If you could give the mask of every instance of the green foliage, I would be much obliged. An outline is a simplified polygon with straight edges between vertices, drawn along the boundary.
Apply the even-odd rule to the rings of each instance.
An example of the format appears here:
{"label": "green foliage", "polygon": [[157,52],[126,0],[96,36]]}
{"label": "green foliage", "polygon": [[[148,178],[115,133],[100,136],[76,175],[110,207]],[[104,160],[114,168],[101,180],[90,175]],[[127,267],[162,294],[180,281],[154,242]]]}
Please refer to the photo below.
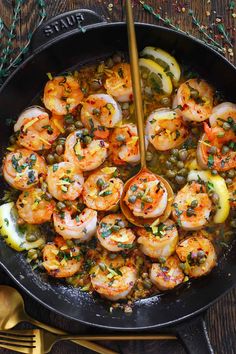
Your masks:
{"label": "green foliage", "polygon": [[[0,47],[1,52],[0,55],[0,84],[2,84],[5,78],[11,73],[13,69],[17,67],[22,60],[24,54],[27,53],[29,45],[32,35],[32,33],[28,33],[28,38],[26,43],[24,46],[20,47],[16,50],[13,49],[14,42],[16,41],[16,29],[20,19],[21,8],[25,1],[26,0],[16,0],[15,5],[13,11],[13,15],[10,27],[8,31],[6,31],[6,42],[4,48],[1,42]],[[45,5],[45,0],[36,0],[38,7],[39,20],[37,26],[39,26],[42,22],[46,16]],[[0,41],[3,37],[4,25],[3,21],[0,17]]]}

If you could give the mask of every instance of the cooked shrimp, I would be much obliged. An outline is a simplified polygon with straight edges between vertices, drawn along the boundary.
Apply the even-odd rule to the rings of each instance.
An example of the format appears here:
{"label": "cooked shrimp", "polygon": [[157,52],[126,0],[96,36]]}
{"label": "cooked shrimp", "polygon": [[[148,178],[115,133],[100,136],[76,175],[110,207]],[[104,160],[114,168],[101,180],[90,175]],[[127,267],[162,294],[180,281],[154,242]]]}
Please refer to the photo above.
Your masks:
{"label": "cooked shrimp", "polygon": [[119,63],[113,67],[109,76],[106,80],[104,85],[106,89],[108,94],[112,95],[118,102],[123,102],[132,101],[133,97],[132,84],[131,78],[130,65],[127,63]]}
{"label": "cooked shrimp", "polygon": [[184,272],[190,276],[195,278],[209,273],[216,264],[216,259],[217,259],[215,250],[213,244],[206,238],[201,236],[201,234],[197,234],[187,238],[181,241],[176,248],[176,252],[181,261],[184,263]]}
{"label": "cooked shrimp", "polygon": [[80,248],[76,246],[69,248],[63,239],[59,237],[56,237],[53,243],[49,243],[44,246],[43,251],[43,265],[46,270],[50,276],[58,278],[65,278],[70,277],[77,273],[80,269],[83,261],[81,255]]}
{"label": "cooked shrimp", "polygon": [[35,185],[39,182],[40,177],[45,178],[47,172],[46,168],[46,164],[43,158],[36,153],[26,149],[19,149],[14,152],[8,153],[5,158],[3,164],[3,175],[8,184],[13,187],[19,190],[25,190],[30,188]]}
{"label": "cooked shrimp", "polygon": [[171,256],[166,260],[164,264],[154,263],[152,265],[150,272],[150,279],[155,286],[160,290],[168,290],[172,289],[183,282],[184,278],[185,277],[183,272],[180,267],[180,262],[177,256]]}
{"label": "cooked shrimp", "polygon": [[44,89],[44,93],[43,100],[45,107],[53,113],[60,115],[64,115],[73,111],[74,108],[78,106],[81,102],[83,98],[83,94],[79,85],[78,81],[72,76],[58,76],[47,82]]}
{"label": "cooked shrimp", "polygon": [[123,191],[123,182],[118,178],[113,177],[116,170],[116,168],[108,167],[109,168],[104,168],[90,175],[87,179],[84,184],[83,191],[83,198],[85,203],[88,207],[93,209],[102,211],[106,211],[110,210],[118,204]]}
{"label": "cooked shrimp", "polygon": [[173,102],[173,108],[187,120],[199,122],[203,121],[209,118],[212,112],[213,104],[213,89],[206,81],[198,79],[191,79],[181,84],[179,87],[175,98]]}
{"label": "cooked shrimp", "polygon": [[65,147],[64,159],[70,162],[76,166],[83,171],[90,171],[100,166],[105,160],[107,156],[107,150],[109,145],[101,139],[97,140],[92,140],[89,136],[84,134],[83,130],[79,130],[72,133],[68,136],[66,140]]}
{"label": "cooked shrimp", "polygon": [[61,235],[65,239],[77,239],[81,241],[81,242],[90,240],[92,236],[96,233],[97,216],[97,212],[89,208],[85,208],[79,215],[73,212],[68,210],[64,210],[63,212],[54,212],[53,215],[54,226],[57,233]]}
{"label": "cooked shrimp", "polygon": [[128,295],[132,289],[136,281],[137,277],[137,272],[134,266],[130,265],[125,265],[117,268],[113,267],[111,260],[110,259],[109,263],[105,262],[99,264],[93,268],[91,276],[91,282],[94,290],[104,297],[112,301],[116,301],[120,299],[124,299]]}
{"label": "cooked shrimp", "polygon": [[55,205],[55,200],[45,200],[48,199],[45,193],[42,189],[38,188],[32,188],[22,192],[19,197],[16,203],[16,206],[18,210],[19,216],[26,222],[30,224],[39,224],[44,223],[51,220],[51,218]]}
{"label": "cooked shrimp", "polygon": [[81,170],[75,165],[69,162],[61,162],[48,168],[48,172],[47,181],[49,193],[55,198],[61,201],[66,200],[75,200],[81,194],[84,181],[83,175],[81,174]]}
{"label": "cooked shrimp", "polygon": [[210,215],[212,208],[212,203],[207,193],[206,188],[204,185],[194,181],[192,181],[185,185],[177,194],[174,200],[173,207],[173,217],[182,228],[188,230],[196,230],[207,224],[209,221]]}
{"label": "cooked shrimp", "polygon": [[144,172],[137,176],[136,180],[133,180],[128,189],[125,196],[124,201],[135,216],[146,218],[152,218],[157,217],[163,214],[167,206],[167,197],[168,199],[167,191],[165,187],[161,181],[153,174],[149,172]]}
{"label": "cooked shrimp", "polygon": [[226,102],[220,104],[213,109],[212,114],[209,119],[211,127],[204,121],[204,127],[205,133],[200,140],[198,144],[197,153],[198,161],[199,165],[203,168],[207,168],[214,169],[218,171],[225,171],[236,167],[236,105],[230,102]]}
{"label": "cooked shrimp", "polygon": [[152,258],[162,259],[166,259],[175,252],[175,248],[178,242],[178,232],[176,227],[173,221],[169,219],[165,221],[165,222],[153,227],[148,231],[144,228],[138,228],[137,231],[138,237],[137,241],[140,245],[140,248],[143,253]]}
{"label": "cooked shrimp", "polygon": [[188,129],[181,116],[173,110],[165,108],[161,108],[156,110],[150,114],[147,120],[146,125],[146,135],[150,143],[154,146],[156,150],[165,151],[176,147],[182,144],[188,135]]}
{"label": "cooked shrimp", "polygon": [[139,140],[137,131],[137,127],[133,124],[126,124],[120,127],[116,127],[113,131],[110,137],[109,142],[110,157],[114,164],[118,165],[122,165],[128,163],[135,165],[139,163],[140,159],[139,148]]}
{"label": "cooked shrimp", "polygon": [[128,223],[122,214],[110,214],[101,219],[97,231],[97,237],[104,248],[110,251],[115,252],[122,251],[122,250],[131,248],[135,239],[135,235],[132,230],[128,227]]}
{"label": "cooked shrimp", "polygon": [[104,94],[93,94],[88,97],[85,102],[82,103],[81,116],[81,120],[85,127],[89,129],[93,129],[95,136],[99,137],[100,133],[105,129],[102,128],[112,128],[116,126],[122,119],[122,114],[121,109],[119,105],[110,95]]}
{"label": "cooked shrimp", "polygon": [[44,149],[50,149],[52,144],[60,134],[60,131],[54,121],[57,120],[61,126],[63,117],[54,116],[53,119],[49,119],[48,113],[42,108],[38,106],[32,106],[23,111],[20,115],[14,127],[14,131],[17,132],[19,131],[18,142],[20,145],[31,150],[36,151]]}

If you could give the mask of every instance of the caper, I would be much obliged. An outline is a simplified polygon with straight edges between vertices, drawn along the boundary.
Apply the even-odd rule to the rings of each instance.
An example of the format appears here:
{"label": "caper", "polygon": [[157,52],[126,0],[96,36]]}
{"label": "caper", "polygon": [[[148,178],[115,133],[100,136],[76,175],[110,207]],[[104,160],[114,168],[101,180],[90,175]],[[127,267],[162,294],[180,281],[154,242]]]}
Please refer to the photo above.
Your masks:
{"label": "caper", "polygon": [[198,205],[198,201],[197,200],[193,200],[190,205],[192,209],[193,208],[196,208]]}
{"label": "caper", "polygon": [[170,106],[171,102],[170,103],[170,98],[168,97],[162,97],[160,101],[160,104],[166,107]]}
{"label": "caper", "polygon": [[151,289],[152,287],[152,283],[150,279],[146,279],[143,281],[143,285],[145,289]]}
{"label": "caper", "polygon": [[120,228],[124,228],[125,227],[125,223],[121,220],[120,219],[117,223],[117,224]]}
{"label": "caper", "polygon": [[77,121],[74,123],[76,128],[79,129],[83,128],[83,123],[82,122],[78,120],[79,121]]}
{"label": "caper", "polygon": [[137,197],[134,195],[133,195],[129,197],[128,200],[130,203],[134,204],[136,201]]}
{"label": "caper", "polygon": [[122,105],[122,109],[124,110],[129,109],[129,103],[128,102],[124,102]]}
{"label": "caper", "polygon": [[116,138],[117,141],[120,142],[125,142],[126,139],[124,135],[122,134],[118,134]]}
{"label": "caper", "polygon": [[72,240],[66,240],[66,243],[69,248],[73,248],[74,246],[74,244]]}
{"label": "caper", "polygon": [[47,163],[50,165],[54,164],[55,160],[53,155],[52,154],[48,154],[46,158]]}
{"label": "caper", "polygon": [[64,209],[65,207],[66,209],[66,204],[62,202],[58,201],[60,202],[57,202],[57,208],[60,210]]}
{"label": "caper", "polygon": [[185,184],[186,180],[185,177],[178,175],[175,177],[176,182],[180,185],[181,185]]}
{"label": "caper", "polygon": [[209,150],[209,153],[213,155],[217,153],[217,147],[215,146],[211,146]]}
{"label": "caper", "polygon": [[26,236],[26,240],[29,242],[33,242],[37,240],[37,237],[35,235],[31,234],[27,235]]}
{"label": "caper", "polygon": [[187,150],[183,149],[179,151],[179,158],[181,161],[185,161],[187,159],[188,155],[188,154]]}
{"label": "caper", "polygon": [[116,232],[120,230],[120,226],[118,225],[114,225],[111,227],[111,231]]}
{"label": "caper", "polygon": [[38,253],[36,249],[31,249],[29,250],[27,255],[30,260],[36,260],[38,257]]}
{"label": "caper", "polygon": [[142,79],[146,80],[148,77],[148,73],[143,71],[141,75],[142,77]]}
{"label": "caper", "polygon": [[231,220],[230,225],[231,227],[236,228],[236,219],[232,219],[234,220]]}
{"label": "caper", "polygon": [[175,171],[171,170],[167,170],[166,175],[166,176],[170,178],[174,178],[176,174]]}
{"label": "caper", "polygon": [[143,202],[148,203],[152,203],[153,202],[153,198],[148,196],[144,196],[142,199]]}
{"label": "caper", "polygon": [[228,172],[228,176],[229,178],[233,178],[235,175],[235,170],[229,170]]}
{"label": "caper", "polygon": [[114,63],[120,63],[122,59],[120,54],[118,53],[117,53],[113,55],[113,59],[112,57]]}
{"label": "caper", "polygon": [[172,163],[171,162],[167,160],[165,164],[167,168],[172,168]]}
{"label": "caper", "polygon": [[231,178],[227,178],[225,181],[227,185],[229,185],[233,183],[233,180]]}
{"label": "caper", "polygon": [[178,171],[178,175],[183,176],[187,176],[188,174],[188,170],[185,168],[182,169]]}
{"label": "caper", "polygon": [[67,115],[66,115],[64,119],[66,124],[69,125],[73,123],[74,121],[74,119],[73,115],[69,114]]}
{"label": "caper", "polygon": [[139,191],[136,195],[137,198],[139,199],[143,197],[144,193],[143,191]]}
{"label": "caper", "polygon": [[225,132],[221,131],[219,133],[218,131],[217,137],[222,138],[225,136]]}
{"label": "caper", "polygon": [[225,145],[223,146],[221,151],[223,155],[227,154],[229,151],[230,150],[228,146]]}
{"label": "caper", "polygon": [[98,187],[102,187],[105,183],[105,182],[102,178],[98,178],[97,182],[96,183]]}
{"label": "caper", "polygon": [[54,153],[54,159],[56,162],[60,162],[60,156],[56,153]]}
{"label": "caper", "polygon": [[60,137],[57,142],[59,144],[64,145],[65,144],[65,140],[66,140],[64,137]]}
{"label": "caper", "polygon": [[14,145],[16,142],[16,137],[13,135],[11,135],[9,139],[10,144]]}
{"label": "caper", "polygon": [[171,149],[171,154],[176,157],[180,156],[179,155],[179,150],[177,149],[173,149],[172,151]]}
{"label": "caper", "polygon": [[194,215],[195,213],[194,209],[189,207],[188,206],[186,213],[187,216],[190,217]]}
{"label": "caper", "polygon": [[112,58],[108,58],[105,62],[105,64],[107,68],[112,68],[114,64]]}
{"label": "caper", "polygon": [[212,200],[214,204],[218,204],[219,200],[219,195],[218,194],[214,192],[211,197]]}
{"label": "caper", "polygon": [[197,253],[197,257],[201,258],[206,256],[205,252],[203,250],[199,250]]}
{"label": "caper", "polygon": [[56,152],[58,155],[62,155],[64,149],[62,145],[60,144],[58,144],[56,148]]}
{"label": "caper", "polygon": [[153,153],[149,151],[147,151],[146,154],[146,161],[151,161],[153,157]]}
{"label": "caper", "polygon": [[218,175],[218,171],[214,169],[212,171],[211,169],[211,174],[214,176]]}
{"label": "caper", "polygon": [[191,89],[191,98],[195,99],[199,98],[199,91],[195,89]]}
{"label": "caper", "polygon": [[95,79],[91,81],[90,86],[91,90],[95,90],[95,91],[100,89],[102,87],[102,83],[101,80],[99,80]]}
{"label": "caper", "polygon": [[86,144],[90,144],[92,142],[92,138],[88,135],[87,134],[84,138],[85,145]]}
{"label": "caper", "polygon": [[184,168],[184,162],[182,161],[178,161],[177,163],[177,167],[180,169]]}
{"label": "caper", "polygon": [[84,135],[88,135],[89,134],[89,130],[86,128],[82,130],[82,134]]}
{"label": "caper", "polygon": [[230,123],[224,122],[222,127],[223,127],[224,130],[227,131],[231,129],[231,125],[229,124]]}
{"label": "caper", "polygon": [[169,160],[170,162],[175,164],[177,161],[177,157],[172,155],[172,156],[169,157]]}
{"label": "caper", "polygon": [[76,128],[74,124],[69,125],[66,129],[66,132],[69,133],[73,132],[77,129]]}

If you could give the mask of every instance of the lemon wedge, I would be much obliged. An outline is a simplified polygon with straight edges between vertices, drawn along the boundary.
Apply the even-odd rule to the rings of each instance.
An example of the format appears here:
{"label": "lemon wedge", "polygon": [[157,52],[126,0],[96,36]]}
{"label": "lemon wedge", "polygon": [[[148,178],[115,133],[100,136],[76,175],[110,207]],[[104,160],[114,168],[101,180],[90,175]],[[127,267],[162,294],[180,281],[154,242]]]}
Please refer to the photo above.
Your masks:
{"label": "lemon wedge", "polygon": [[153,60],[154,61],[164,68],[165,72],[177,82],[179,81],[181,74],[181,70],[179,65],[174,57],[172,56],[167,52],[159,48],[152,47],[150,46],[146,46],[140,54],[142,57]]}
{"label": "lemon wedge", "polygon": [[219,198],[219,202],[217,210],[213,218],[214,223],[223,223],[227,218],[229,214],[230,208],[229,198],[230,198],[228,190],[224,179],[220,176],[212,176],[210,172],[208,171],[190,171],[188,177],[188,181],[192,181],[194,180],[198,181],[200,179],[206,183],[210,182],[211,184],[212,189],[218,194]]}
{"label": "lemon wedge", "polygon": [[[5,241],[9,246],[17,251],[21,251],[28,250],[32,248],[36,248],[40,246],[46,242],[43,236],[42,236],[38,227],[34,225],[29,225],[27,224],[22,227],[17,223],[18,215],[17,210],[13,202],[9,202],[0,206],[0,234],[5,240]],[[30,242],[26,241],[26,235],[33,234],[38,237],[36,241]]]}
{"label": "lemon wedge", "polygon": [[158,93],[164,92],[165,94],[170,95],[172,92],[173,88],[172,83],[170,77],[169,77],[161,66],[152,60],[148,59],[141,58],[140,60],[139,58],[139,64],[141,71],[145,72],[147,76],[147,81],[151,88]]}

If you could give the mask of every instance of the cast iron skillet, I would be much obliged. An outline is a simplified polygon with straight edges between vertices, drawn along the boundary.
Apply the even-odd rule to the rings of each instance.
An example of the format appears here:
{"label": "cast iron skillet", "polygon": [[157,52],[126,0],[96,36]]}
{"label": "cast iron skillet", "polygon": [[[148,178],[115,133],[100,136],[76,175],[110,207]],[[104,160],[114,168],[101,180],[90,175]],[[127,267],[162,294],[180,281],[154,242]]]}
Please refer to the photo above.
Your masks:
{"label": "cast iron skillet", "polygon": [[[87,324],[117,330],[150,330],[173,326],[191,353],[212,353],[208,338],[204,336],[204,323],[199,315],[217,299],[236,284],[236,247],[232,247],[224,257],[220,259],[219,264],[208,276],[192,282],[191,286],[185,285],[167,294],[137,301],[131,314],[125,314],[118,310],[109,313],[107,304],[98,298],[94,298],[76,289],[71,289],[53,281],[47,282],[38,274],[32,271],[22,255],[14,251],[0,241],[0,264],[17,283],[30,295],[53,311],[73,320]],[[127,51],[127,40],[126,25],[122,23],[107,24],[96,14],[87,10],[81,10],[60,15],[41,26],[32,39],[31,54],[9,78],[0,91],[0,129],[1,145],[0,152],[2,156],[11,130],[6,123],[7,118],[16,118],[21,111],[30,104],[42,89],[47,80],[46,72],[59,73],[76,66],[85,64],[105,57],[117,50]],[[197,40],[168,29],[148,24],[136,24],[136,30],[138,46],[140,50],[148,45],[160,47],[174,54],[179,62],[191,63],[203,77],[207,79],[217,88],[224,92],[228,100],[234,100],[233,95],[236,91],[236,69],[220,55]],[[184,320],[188,320],[187,326],[179,323]]]}

